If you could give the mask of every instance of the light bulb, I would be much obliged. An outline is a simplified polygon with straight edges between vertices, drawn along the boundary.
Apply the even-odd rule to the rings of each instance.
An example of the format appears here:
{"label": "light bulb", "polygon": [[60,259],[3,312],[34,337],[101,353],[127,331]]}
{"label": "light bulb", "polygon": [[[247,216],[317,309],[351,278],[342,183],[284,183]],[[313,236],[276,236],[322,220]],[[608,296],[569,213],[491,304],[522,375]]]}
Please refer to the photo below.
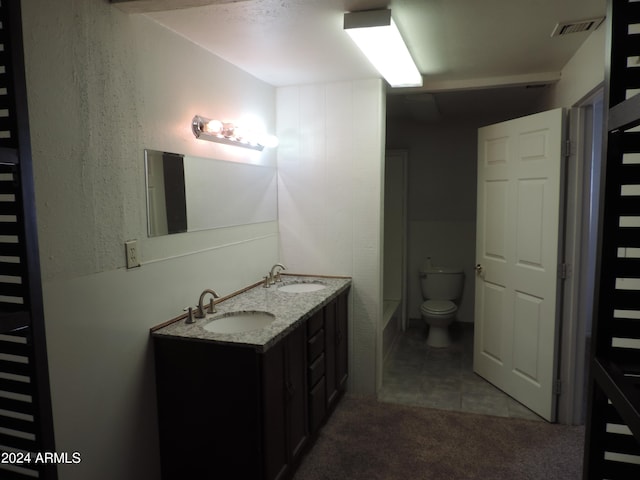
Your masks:
{"label": "light bulb", "polygon": [[215,135],[219,135],[222,131],[223,127],[223,123],[221,121],[217,120],[210,120],[204,127],[204,131],[210,134]]}
{"label": "light bulb", "polygon": [[219,136],[224,136],[222,137],[228,138],[232,137],[234,134],[234,126],[232,123],[228,122],[221,122],[221,128],[219,134]]}

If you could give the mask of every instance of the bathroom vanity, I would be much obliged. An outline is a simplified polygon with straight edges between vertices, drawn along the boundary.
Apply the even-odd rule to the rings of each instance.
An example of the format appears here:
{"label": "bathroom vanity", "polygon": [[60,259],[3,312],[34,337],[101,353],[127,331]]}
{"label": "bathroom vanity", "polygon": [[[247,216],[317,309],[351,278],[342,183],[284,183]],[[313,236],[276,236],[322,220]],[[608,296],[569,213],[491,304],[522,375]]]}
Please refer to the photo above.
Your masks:
{"label": "bathroom vanity", "polygon": [[[225,299],[216,305],[217,312],[190,324],[182,319],[152,330],[155,357],[161,458],[163,479],[210,478],[284,479],[292,476],[302,456],[332,411],[345,389],[348,372],[347,356],[348,296],[351,281],[347,278],[294,276],[284,275],[283,282],[264,288],[260,284]],[[228,319],[239,312],[246,314],[269,314],[272,320],[265,326],[242,332],[221,333],[208,330],[217,319]]]}

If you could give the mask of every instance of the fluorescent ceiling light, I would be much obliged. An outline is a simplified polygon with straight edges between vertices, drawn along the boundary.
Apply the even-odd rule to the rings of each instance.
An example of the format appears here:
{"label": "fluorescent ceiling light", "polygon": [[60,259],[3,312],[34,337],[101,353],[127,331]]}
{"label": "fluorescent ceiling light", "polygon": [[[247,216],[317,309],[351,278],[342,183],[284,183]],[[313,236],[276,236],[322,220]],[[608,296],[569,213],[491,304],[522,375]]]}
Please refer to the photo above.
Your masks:
{"label": "fluorescent ceiling light", "polygon": [[418,70],[404,42],[396,25],[391,16],[391,10],[387,9],[344,13],[344,28],[373,65],[392,87],[418,87],[423,85],[422,76]]}

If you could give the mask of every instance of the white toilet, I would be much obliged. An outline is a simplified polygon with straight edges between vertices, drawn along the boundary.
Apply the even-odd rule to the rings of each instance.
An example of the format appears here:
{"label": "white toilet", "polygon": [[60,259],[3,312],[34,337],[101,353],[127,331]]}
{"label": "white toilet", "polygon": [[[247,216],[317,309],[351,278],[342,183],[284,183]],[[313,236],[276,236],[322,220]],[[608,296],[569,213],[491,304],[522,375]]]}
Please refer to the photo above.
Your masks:
{"label": "white toilet", "polygon": [[451,340],[448,328],[456,316],[458,307],[455,301],[459,300],[462,294],[464,279],[463,270],[449,267],[433,266],[429,257],[420,270],[420,279],[422,295],[425,300],[420,307],[422,316],[429,327],[427,345],[432,347],[443,348],[450,346]]}

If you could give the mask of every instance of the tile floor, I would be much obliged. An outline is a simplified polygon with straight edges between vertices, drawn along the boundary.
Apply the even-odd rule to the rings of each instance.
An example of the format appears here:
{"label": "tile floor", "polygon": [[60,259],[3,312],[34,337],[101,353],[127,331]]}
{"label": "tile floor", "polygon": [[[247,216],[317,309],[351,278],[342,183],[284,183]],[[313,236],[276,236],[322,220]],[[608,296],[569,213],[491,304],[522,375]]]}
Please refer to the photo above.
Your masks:
{"label": "tile floor", "polygon": [[545,421],[473,372],[473,324],[456,323],[450,326],[453,340],[451,347],[444,349],[429,348],[426,344],[426,327],[417,321],[411,321],[406,331],[400,334],[386,360],[383,375],[383,385],[378,395],[378,399],[384,402],[409,404],[441,409],[461,411],[507,417],[514,417]]}

